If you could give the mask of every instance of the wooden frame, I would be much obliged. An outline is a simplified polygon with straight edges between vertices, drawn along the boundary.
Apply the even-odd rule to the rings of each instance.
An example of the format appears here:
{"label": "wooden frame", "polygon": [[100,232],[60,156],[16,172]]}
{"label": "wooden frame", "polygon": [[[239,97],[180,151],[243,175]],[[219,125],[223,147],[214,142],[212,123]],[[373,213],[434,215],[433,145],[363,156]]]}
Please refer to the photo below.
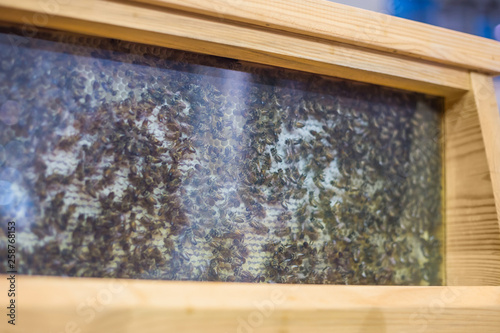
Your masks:
{"label": "wooden frame", "polygon": [[[271,2],[260,0],[144,0],[132,1],[110,0],[0,0],[0,22],[21,25],[26,34],[38,28],[49,28],[174,48],[333,76],[442,96],[446,98],[446,110],[444,119],[446,251],[446,287],[398,287],[261,285],[113,280],[18,276],[18,326],[7,327],[7,331],[78,332],[150,330],[161,331],[302,332],[306,331],[371,332],[466,332],[479,327],[485,332],[498,332],[500,320],[500,278],[500,121],[491,77],[500,73],[500,44],[492,41],[320,0],[279,0]],[[2,276],[2,289],[6,290],[6,278]]]}

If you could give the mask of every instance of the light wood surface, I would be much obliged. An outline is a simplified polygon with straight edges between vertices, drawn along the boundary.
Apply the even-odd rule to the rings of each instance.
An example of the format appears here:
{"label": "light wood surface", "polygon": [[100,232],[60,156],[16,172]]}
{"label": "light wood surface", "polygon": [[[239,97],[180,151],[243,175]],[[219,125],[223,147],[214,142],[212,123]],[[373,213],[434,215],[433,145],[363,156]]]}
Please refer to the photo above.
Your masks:
{"label": "light wood surface", "polygon": [[123,2],[100,0],[62,1],[54,11],[44,16],[34,13],[45,13],[44,1],[34,0],[0,0],[0,20],[23,24],[27,22],[44,23],[43,27],[125,40],[232,58],[361,81],[443,96],[448,96],[469,90],[470,84],[468,72],[432,63],[342,44],[326,40],[251,26],[244,24],[230,23],[140,4],[135,5]]}
{"label": "light wood surface", "polygon": [[204,0],[132,0],[209,15],[209,16],[249,23],[265,27],[303,34],[370,48],[397,54],[401,54],[446,64],[493,73],[500,73],[500,43],[491,40],[433,26],[323,0]]}
{"label": "light wood surface", "polygon": [[[492,186],[490,171],[487,158],[487,148],[491,145],[483,130],[475,100],[475,93],[471,91],[460,98],[448,101],[445,117],[445,188],[446,264],[447,285],[500,285],[500,231],[498,221],[499,217]],[[495,124],[491,124],[491,131],[494,131]],[[479,109],[482,119],[484,110]],[[495,153],[490,149],[490,155]],[[500,130],[499,126],[496,133]]]}
{"label": "light wood surface", "polygon": [[[477,73],[471,73],[472,90],[474,94],[476,107],[477,108],[488,162],[490,175],[496,204],[497,216],[500,217],[500,115],[495,92],[493,81],[491,77]],[[499,224],[500,227],[500,219]]]}
{"label": "light wood surface", "polygon": [[[18,319],[16,327],[6,327],[4,319],[0,324],[4,332],[64,332],[68,326],[71,332],[271,332],[398,332],[469,332],[476,331],[497,333],[500,326],[500,287],[431,287],[333,286],[219,283],[181,282],[37,277],[19,276],[18,281]],[[5,290],[5,276],[0,276],[0,286]],[[5,300],[6,294],[2,293],[1,299]]]}

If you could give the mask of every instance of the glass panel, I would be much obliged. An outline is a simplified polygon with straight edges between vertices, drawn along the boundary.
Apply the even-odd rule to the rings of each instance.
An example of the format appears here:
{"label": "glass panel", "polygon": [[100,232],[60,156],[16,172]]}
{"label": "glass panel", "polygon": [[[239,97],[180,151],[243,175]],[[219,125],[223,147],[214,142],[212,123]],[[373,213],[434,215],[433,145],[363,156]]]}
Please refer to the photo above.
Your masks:
{"label": "glass panel", "polygon": [[[438,285],[442,283],[442,247],[440,123],[441,99],[392,89],[237,61],[118,41],[57,33],[41,32],[32,38],[20,38],[7,29],[0,34],[0,203],[2,252],[7,246],[7,221],[16,221],[18,273],[29,274],[181,280],[346,284]],[[9,270],[4,259],[0,265],[0,273]]]}

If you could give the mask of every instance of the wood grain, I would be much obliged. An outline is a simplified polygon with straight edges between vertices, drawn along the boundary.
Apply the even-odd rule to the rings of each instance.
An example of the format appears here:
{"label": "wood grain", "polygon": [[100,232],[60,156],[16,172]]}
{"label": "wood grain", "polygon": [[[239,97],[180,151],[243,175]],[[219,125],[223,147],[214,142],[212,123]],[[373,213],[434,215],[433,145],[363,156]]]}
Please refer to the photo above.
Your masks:
{"label": "wood grain", "polygon": [[[500,217],[500,115],[495,92],[493,81],[491,77],[477,73],[471,73],[472,90],[475,98],[475,102],[480,122],[482,135],[485,145],[486,155],[489,167],[490,179],[491,179],[496,205],[497,216]],[[499,224],[500,227],[500,219]]]}
{"label": "wood grain", "polygon": [[442,96],[450,96],[470,89],[470,82],[468,72],[441,65],[343,44],[327,40],[257,27],[212,19],[145,5],[102,0],[64,1],[50,15],[45,13],[42,0],[0,0],[0,20],[22,24],[29,23],[44,23],[43,27],[161,46],[237,59],[344,78]]}
{"label": "wood grain", "polygon": [[[335,286],[256,284],[96,279],[18,276],[18,321],[15,327],[8,327],[1,332],[142,332],[301,332],[388,332],[471,332],[480,328],[482,332],[497,332],[500,325],[500,287],[431,287]],[[0,285],[4,291],[6,278],[0,275]],[[1,293],[2,304],[6,304],[6,293]],[[0,325],[6,327],[4,319]]]}
{"label": "wood grain", "polygon": [[486,148],[490,145],[482,130],[473,92],[469,92],[460,98],[448,101],[445,117],[445,168],[446,250],[445,254],[446,262],[447,285],[500,285],[500,231],[498,221],[498,212],[492,185],[490,169],[488,164]]}
{"label": "wood grain", "polygon": [[323,0],[222,0],[132,0],[208,15],[214,17],[249,23],[269,28],[277,29],[322,38],[397,54],[401,54],[451,65],[493,73],[500,73],[500,43],[491,40],[433,26]]}

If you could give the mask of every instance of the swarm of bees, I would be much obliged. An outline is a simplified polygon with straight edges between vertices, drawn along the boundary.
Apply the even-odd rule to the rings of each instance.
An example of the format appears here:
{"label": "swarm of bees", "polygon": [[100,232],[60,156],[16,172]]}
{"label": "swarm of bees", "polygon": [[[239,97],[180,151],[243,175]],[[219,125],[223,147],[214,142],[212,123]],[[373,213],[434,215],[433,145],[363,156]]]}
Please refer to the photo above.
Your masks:
{"label": "swarm of bees", "polygon": [[[23,175],[14,181],[24,194],[20,200],[0,207],[2,229],[11,218],[18,222],[19,273],[48,275],[241,282],[343,284],[441,285],[442,281],[441,153],[439,135],[441,100],[432,97],[358,83],[132,43],[42,31],[32,38],[23,38],[23,47],[12,47],[8,34],[20,32],[10,29],[0,33],[0,105],[11,100],[20,104],[19,121],[13,125],[0,124],[0,145],[7,148],[10,141],[18,141],[23,153],[7,154],[1,169],[16,169]],[[2,261],[0,272],[7,272]]]}

